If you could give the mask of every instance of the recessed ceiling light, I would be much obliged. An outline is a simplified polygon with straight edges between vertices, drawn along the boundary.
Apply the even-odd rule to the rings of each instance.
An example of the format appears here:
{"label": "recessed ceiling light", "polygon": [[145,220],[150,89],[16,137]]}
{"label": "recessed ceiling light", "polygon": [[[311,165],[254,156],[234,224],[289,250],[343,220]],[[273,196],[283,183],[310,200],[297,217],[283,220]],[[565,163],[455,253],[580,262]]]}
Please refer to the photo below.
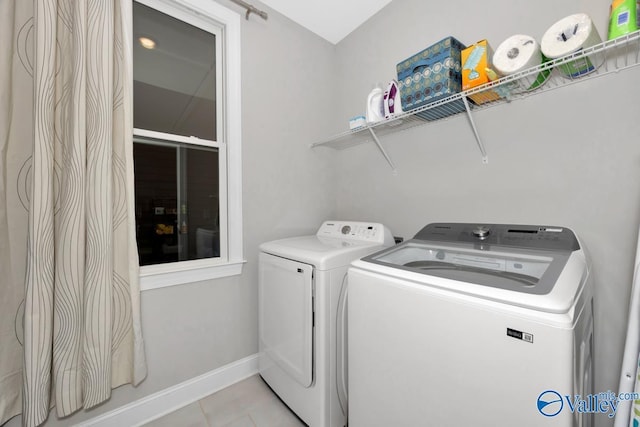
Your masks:
{"label": "recessed ceiling light", "polygon": [[139,42],[141,46],[147,49],[154,49],[156,45],[156,42],[152,39],[148,37],[139,37]]}

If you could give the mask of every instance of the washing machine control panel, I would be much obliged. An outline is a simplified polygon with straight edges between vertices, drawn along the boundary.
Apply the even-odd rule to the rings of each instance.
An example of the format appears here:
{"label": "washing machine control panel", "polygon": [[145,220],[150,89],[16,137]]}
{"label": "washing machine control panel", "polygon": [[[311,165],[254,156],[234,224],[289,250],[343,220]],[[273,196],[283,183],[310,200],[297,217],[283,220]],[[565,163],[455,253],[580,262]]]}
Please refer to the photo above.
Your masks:
{"label": "washing machine control panel", "polygon": [[492,245],[498,245],[522,248],[539,249],[557,251],[574,251],[580,249],[576,236],[571,230],[565,227],[538,225],[483,224],[461,223],[433,223],[424,227],[414,238],[418,240],[463,243],[482,245],[481,249],[489,250]]}
{"label": "washing machine control panel", "polygon": [[376,223],[355,222],[351,221],[347,222],[343,221],[325,221],[317,232],[317,236],[337,238],[343,239],[351,241],[356,241],[385,243],[385,238],[388,233],[385,233],[385,228],[382,224]]}

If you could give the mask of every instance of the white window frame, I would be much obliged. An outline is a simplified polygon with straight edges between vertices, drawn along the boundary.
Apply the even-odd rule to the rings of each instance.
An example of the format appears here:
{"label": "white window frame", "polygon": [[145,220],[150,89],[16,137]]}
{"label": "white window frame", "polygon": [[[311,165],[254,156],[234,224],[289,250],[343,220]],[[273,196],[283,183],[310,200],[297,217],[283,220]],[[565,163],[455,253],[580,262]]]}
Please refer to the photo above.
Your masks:
{"label": "white window frame", "polygon": [[221,238],[220,257],[144,266],[140,266],[140,287],[142,291],[242,274],[242,267],[245,262],[243,254],[242,200],[241,123],[241,79],[240,30],[241,20],[239,14],[211,0],[135,0],[135,1],[216,35],[216,62],[222,65],[222,76],[217,75],[217,96],[222,98],[217,111],[216,141],[203,140],[193,137],[185,137],[142,129],[134,129],[134,138],[156,139],[162,141],[170,141],[218,148],[219,157],[220,193],[220,220],[221,228],[226,223],[226,246]]}

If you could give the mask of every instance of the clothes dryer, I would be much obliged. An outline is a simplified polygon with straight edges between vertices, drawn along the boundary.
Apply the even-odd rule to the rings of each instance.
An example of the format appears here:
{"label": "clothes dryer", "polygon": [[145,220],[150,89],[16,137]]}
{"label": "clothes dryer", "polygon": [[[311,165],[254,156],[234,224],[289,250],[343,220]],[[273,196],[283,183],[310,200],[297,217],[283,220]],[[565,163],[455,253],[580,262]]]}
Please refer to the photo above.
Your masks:
{"label": "clothes dryer", "polygon": [[394,243],[391,233],[383,224],[346,221],[325,221],[315,235],[290,238],[265,243],[260,246],[259,265],[259,373],[276,394],[310,427],[343,427],[347,420],[347,381],[345,320],[347,268],[353,260],[377,251]]}

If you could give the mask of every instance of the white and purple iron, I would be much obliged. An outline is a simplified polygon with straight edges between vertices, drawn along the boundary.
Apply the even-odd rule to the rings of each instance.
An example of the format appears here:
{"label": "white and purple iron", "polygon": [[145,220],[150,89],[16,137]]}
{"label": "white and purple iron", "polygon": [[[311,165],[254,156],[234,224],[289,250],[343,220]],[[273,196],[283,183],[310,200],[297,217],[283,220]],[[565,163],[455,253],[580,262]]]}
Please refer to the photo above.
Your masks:
{"label": "white and purple iron", "polygon": [[401,100],[400,93],[397,82],[393,79],[389,84],[386,91],[384,93],[384,115],[387,119],[397,114],[402,113]]}

